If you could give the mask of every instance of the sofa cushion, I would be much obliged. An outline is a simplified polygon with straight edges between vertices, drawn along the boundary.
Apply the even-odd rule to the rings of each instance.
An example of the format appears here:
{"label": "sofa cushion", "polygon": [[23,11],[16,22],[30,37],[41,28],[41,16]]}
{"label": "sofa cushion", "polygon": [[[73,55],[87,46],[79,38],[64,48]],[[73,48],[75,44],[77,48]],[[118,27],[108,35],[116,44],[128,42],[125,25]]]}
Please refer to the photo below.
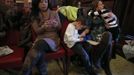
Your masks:
{"label": "sofa cushion", "polygon": [[58,59],[63,56],[64,58],[65,54],[65,51],[62,47],[60,48],[56,51],[48,53],[46,53],[45,58],[46,60],[57,59]]}

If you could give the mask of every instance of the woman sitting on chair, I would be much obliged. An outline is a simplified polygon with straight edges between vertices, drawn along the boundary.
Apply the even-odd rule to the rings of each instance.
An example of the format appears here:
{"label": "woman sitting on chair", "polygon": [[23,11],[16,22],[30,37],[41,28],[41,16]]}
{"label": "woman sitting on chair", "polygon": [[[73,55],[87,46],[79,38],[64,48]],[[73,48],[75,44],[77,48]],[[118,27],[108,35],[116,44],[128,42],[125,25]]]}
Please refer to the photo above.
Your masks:
{"label": "woman sitting on chair", "polygon": [[48,8],[49,4],[48,5],[48,0],[33,0],[32,3],[32,13],[30,14],[34,15],[32,17],[33,24],[32,22],[32,27],[36,33],[37,35],[37,37],[31,49],[28,53],[25,59],[23,67],[21,73],[23,75],[31,75],[32,67],[37,66],[37,67],[39,71],[40,75],[47,75],[47,66],[46,61],[44,57],[44,56],[46,52],[57,51],[58,49],[59,42],[60,40],[59,41],[58,31],[60,28],[61,27],[60,22],[58,15],[56,11],[53,11]]}

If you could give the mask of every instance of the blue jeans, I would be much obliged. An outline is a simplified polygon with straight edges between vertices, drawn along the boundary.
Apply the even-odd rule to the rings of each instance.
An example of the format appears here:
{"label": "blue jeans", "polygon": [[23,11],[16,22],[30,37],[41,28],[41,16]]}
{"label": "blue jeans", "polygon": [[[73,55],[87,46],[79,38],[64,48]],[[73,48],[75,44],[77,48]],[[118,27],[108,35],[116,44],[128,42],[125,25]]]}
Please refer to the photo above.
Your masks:
{"label": "blue jeans", "polygon": [[45,59],[44,60],[44,56],[46,52],[50,52],[51,49],[47,43],[43,40],[38,40],[40,41],[35,42],[35,44],[32,48],[31,51],[30,49],[25,59],[22,69],[21,73],[23,74],[21,75],[31,75],[32,69],[32,68],[36,66],[39,71],[40,74],[38,75],[47,75],[47,63]]}
{"label": "blue jeans", "polygon": [[74,52],[75,53],[80,56],[82,60],[86,70],[90,75],[92,73],[92,69],[89,55],[87,51],[88,51],[87,46],[85,50],[85,48],[81,42],[78,42],[71,48]]}

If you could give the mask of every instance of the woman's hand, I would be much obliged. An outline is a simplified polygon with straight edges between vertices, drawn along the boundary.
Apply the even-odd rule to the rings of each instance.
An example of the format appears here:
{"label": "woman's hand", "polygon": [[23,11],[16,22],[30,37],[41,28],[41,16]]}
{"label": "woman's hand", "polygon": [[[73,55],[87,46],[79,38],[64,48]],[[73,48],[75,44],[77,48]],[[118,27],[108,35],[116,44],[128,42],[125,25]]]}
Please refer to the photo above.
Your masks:
{"label": "woman's hand", "polygon": [[45,23],[40,27],[45,29],[48,28],[49,25]]}

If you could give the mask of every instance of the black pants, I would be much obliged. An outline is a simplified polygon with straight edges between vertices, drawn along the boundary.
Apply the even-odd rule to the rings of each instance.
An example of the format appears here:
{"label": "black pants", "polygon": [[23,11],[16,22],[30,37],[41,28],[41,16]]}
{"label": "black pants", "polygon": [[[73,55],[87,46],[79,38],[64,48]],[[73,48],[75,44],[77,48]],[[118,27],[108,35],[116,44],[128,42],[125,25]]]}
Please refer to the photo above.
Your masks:
{"label": "black pants", "polygon": [[90,45],[84,45],[88,43],[83,42],[77,42],[72,48],[72,49],[74,52],[75,53],[80,56],[83,62],[83,66],[84,65],[86,70],[89,75],[96,75],[96,74],[93,70],[91,65],[90,56],[89,52],[91,47]]}
{"label": "black pants", "polygon": [[116,56],[116,49],[117,49],[116,45],[118,41],[119,37],[120,30],[119,27],[114,27],[106,30],[112,33],[112,36],[114,43],[112,51],[112,58],[114,58],[115,60]]}
{"label": "black pants", "polygon": [[[103,58],[105,52],[106,54],[106,50],[107,51],[110,51],[111,47],[112,43],[112,34],[109,32],[104,32],[102,36],[102,38],[100,42],[97,46],[96,45],[94,50],[92,50],[92,58],[94,63],[96,67],[100,67],[101,63],[101,59]],[[108,48],[109,46],[110,48]],[[109,49],[110,50],[108,50],[108,49]],[[109,56],[109,55],[108,54],[108,56]]]}
{"label": "black pants", "polygon": [[112,37],[115,43],[116,42],[117,42],[119,37],[119,33],[120,31],[119,27],[112,27],[114,28],[106,29],[106,30],[112,33]]}

